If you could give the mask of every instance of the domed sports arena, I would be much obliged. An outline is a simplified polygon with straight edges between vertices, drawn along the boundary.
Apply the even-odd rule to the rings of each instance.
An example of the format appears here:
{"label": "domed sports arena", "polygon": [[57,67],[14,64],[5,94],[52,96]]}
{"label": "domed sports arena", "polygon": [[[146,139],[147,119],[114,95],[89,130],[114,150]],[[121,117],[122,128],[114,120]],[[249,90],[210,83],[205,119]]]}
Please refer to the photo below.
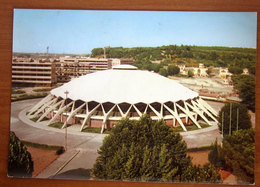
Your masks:
{"label": "domed sports arena", "polygon": [[48,117],[47,126],[58,121],[63,123],[63,129],[69,125],[80,125],[80,131],[87,127],[97,127],[101,128],[101,134],[106,129],[112,128],[121,118],[138,119],[145,113],[151,116],[152,120],[158,120],[163,119],[167,125],[175,127],[180,126],[186,131],[186,125],[195,124],[199,129],[201,127],[197,120],[202,120],[211,126],[211,121],[216,121],[217,112],[208,104],[195,92],[187,88],[175,81],[152,72],[140,70],[133,66],[129,65],[120,65],[108,70],[100,71],[82,76],[74,79],[60,87],[51,90],[50,94],[44,98],[32,108],[29,111],[28,115],[31,117],[38,117],[37,123]]}

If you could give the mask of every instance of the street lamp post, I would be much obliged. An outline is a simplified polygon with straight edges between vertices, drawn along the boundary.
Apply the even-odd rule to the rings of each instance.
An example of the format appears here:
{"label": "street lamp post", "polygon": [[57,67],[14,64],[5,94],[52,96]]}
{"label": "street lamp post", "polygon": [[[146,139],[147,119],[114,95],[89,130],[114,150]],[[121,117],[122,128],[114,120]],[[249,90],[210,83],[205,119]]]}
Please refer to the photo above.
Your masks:
{"label": "street lamp post", "polygon": [[69,92],[67,90],[64,92],[66,96],[65,99],[66,110],[65,108],[66,112],[66,119],[65,124],[66,122],[65,131],[65,151],[67,151],[67,118],[68,120],[67,111],[67,100]]}

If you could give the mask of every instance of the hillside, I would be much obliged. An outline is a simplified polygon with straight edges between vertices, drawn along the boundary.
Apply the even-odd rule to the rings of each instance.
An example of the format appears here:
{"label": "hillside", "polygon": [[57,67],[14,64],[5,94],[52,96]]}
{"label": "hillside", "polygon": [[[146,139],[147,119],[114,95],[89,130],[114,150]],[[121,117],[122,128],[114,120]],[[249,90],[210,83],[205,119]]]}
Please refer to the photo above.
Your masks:
{"label": "hillside", "polygon": [[[143,69],[154,69],[154,65],[153,62],[157,61],[157,63],[160,62],[161,66],[171,64],[184,64],[187,66],[195,66],[202,62],[206,66],[222,67],[226,67],[235,66],[242,68],[248,68],[251,74],[255,74],[256,58],[256,49],[249,48],[227,47],[219,47],[197,46],[193,46],[183,45],[179,46],[175,45],[167,45],[169,46],[151,47],[136,47],[130,48],[116,47],[106,48],[106,54],[108,58],[130,58],[134,59],[135,64],[138,68]],[[103,56],[104,52],[102,48],[93,48],[91,56],[94,57],[98,57]]]}

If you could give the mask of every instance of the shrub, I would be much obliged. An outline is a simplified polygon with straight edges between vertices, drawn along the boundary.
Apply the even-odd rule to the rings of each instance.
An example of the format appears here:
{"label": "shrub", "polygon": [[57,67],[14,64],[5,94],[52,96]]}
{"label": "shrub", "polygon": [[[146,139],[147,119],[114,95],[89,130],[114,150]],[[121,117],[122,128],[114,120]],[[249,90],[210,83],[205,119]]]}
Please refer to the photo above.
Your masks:
{"label": "shrub", "polygon": [[168,75],[168,73],[166,69],[162,68],[160,68],[159,73],[161,75],[167,77]]}
{"label": "shrub", "polygon": [[56,155],[60,155],[61,154],[65,151],[64,148],[65,147],[61,147],[56,150]]}
{"label": "shrub", "polygon": [[212,149],[208,156],[208,158],[211,164],[215,166],[216,168],[220,168],[224,166],[225,165],[225,161],[221,147],[217,144],[217,139],[213,145],[212,144]]}
{"label": "shrub", "polygon": [[22,177],[32,177],[33,167],[33,161],[31,157],[31,155],[27,150],[23,143],[17,138],[14,132],[10,132],[9,150],[8,161],[8,174],[9,176]]}
{"label": "shrub", "polygon": [[180,68],[177,66],[173,65],[169,65],[168,68],[168,74],[171,75],[175,75],[179,73],[180,72]]}
{"label": "shrub", "polygon": [[254,168],[255,156],[254,158],[255,152],[255,133],[254,129],[250,128],[252,129],[243,130],[239,130],[235,132],[230,136],[226,136],[224,140],[223,141],[223,154],[226,161],[230,164],[232,169],[233,169],[233,174],[237,176],[239,180],[245,183],[249,183],[253,184],[254,182]]}
{"label": "shrub", "polygon": [[193,77],[194,75],[194,74],[193,70],[188,70],[188,77]]}

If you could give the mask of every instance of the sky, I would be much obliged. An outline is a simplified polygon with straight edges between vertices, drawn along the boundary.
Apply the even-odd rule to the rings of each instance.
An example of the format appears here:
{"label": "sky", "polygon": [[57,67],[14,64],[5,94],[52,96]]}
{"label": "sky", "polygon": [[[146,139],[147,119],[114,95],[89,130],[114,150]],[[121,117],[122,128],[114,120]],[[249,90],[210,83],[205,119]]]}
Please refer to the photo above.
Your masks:
{"label": "sky", "polygon": [[57,10],[27,9],[14,9],[13,34],[13,52],[45,53],[48,45],[49,47],[49,53],[62,53],[85,54],[91,53],[92,48],[109,46],[112,47],[153,47],[165,45],[176,45],[218,46],[239,47],[256,48],[257,22],[257,14],[254,12],[187,12],[165,11],[104,11],[82,10]]}

